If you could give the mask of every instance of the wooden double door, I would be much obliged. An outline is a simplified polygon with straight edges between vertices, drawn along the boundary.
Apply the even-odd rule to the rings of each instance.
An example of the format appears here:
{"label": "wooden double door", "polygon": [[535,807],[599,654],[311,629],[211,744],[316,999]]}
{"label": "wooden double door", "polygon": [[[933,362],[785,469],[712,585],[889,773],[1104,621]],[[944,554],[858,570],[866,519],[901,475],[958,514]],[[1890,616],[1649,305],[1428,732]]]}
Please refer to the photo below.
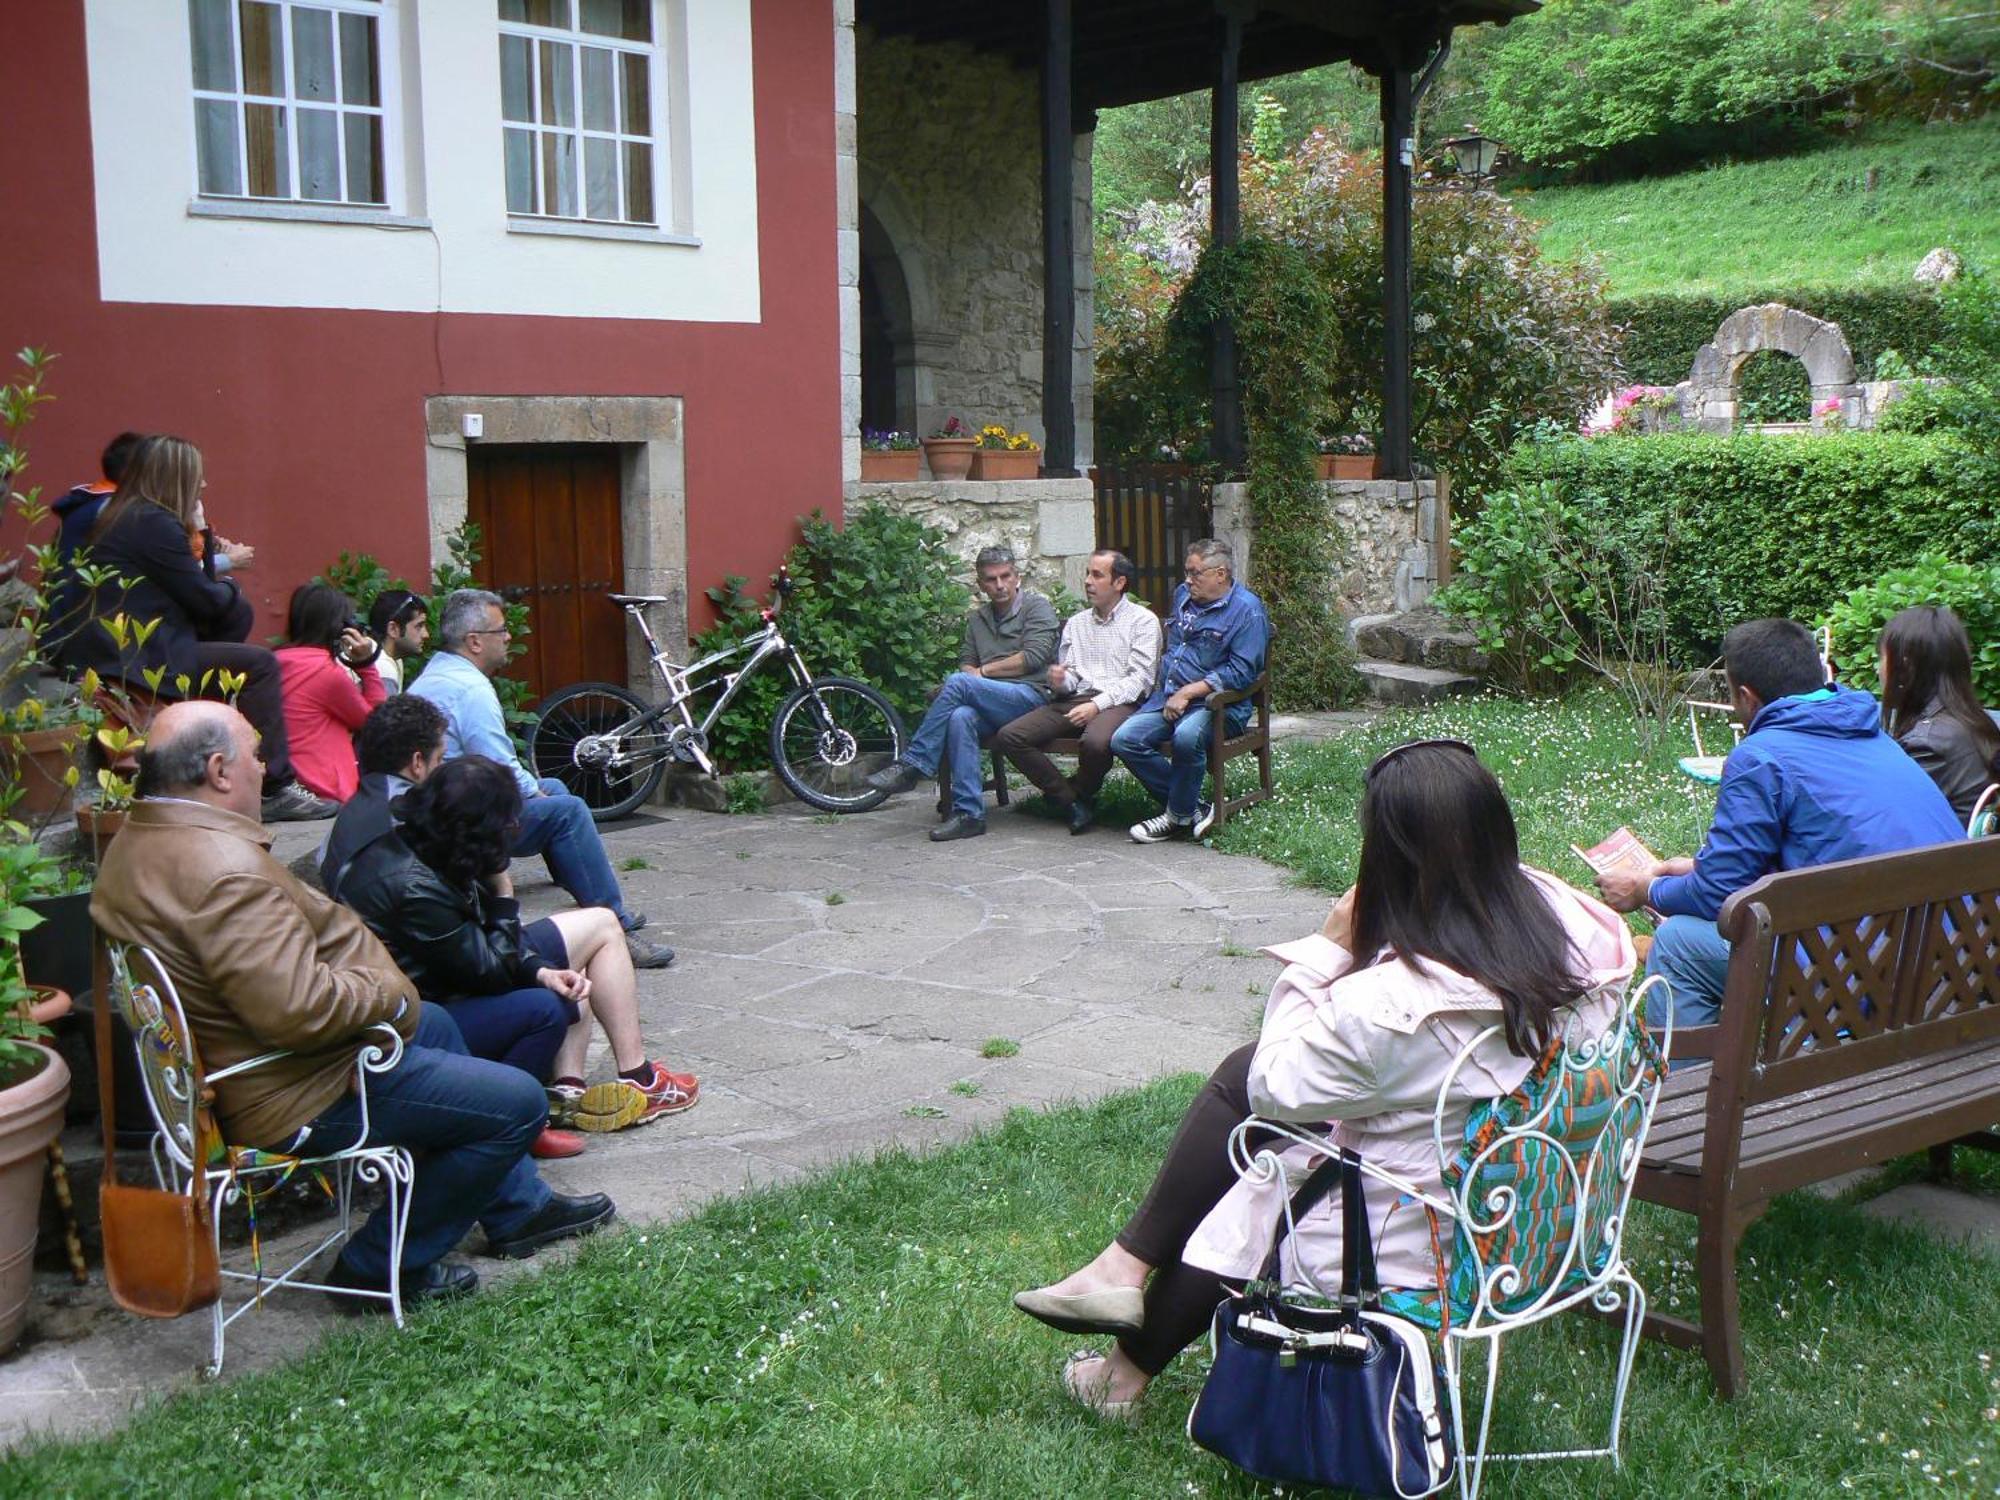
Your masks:
{"label": "wooden double door", "polygon": [[620,449],[614,444],[468,445],[468,516],[482,530],[481,557],[475,571],[478,584],[531,607],[526,652],[511,663],[506,674],[526,681],[535,700],[580,680],[627,681],[625,615],[607,596],[625,589],[622,545]]}

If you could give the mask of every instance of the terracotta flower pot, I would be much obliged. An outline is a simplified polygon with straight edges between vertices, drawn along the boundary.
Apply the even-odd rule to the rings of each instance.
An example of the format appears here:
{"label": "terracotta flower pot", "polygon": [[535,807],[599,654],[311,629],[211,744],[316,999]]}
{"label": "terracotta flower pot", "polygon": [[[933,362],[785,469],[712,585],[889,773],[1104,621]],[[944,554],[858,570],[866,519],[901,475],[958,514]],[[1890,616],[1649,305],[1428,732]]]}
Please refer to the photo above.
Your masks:
{"label": "terracotta flower pot", "polygon": [[129,809],[123,808],[106,809],[95,805],[78,807],[75,814],[78,834],[89,848],[94,862],[101,861],[105,849],[124,824]]}
{"label": "terracotta flower pot", "polygon": [[920,453],[917,449],[899,450],[875,450],[863,449],[861,456],[861,478],[863,482],[914,482],[920,478]]}
{"label": "terracotta flower pot", "polygon": [[1338,453],[1318,455],[1318,477],[1322,480],[1370,480],[1379,477],[1379,454],[1344,454]]}
{"label": "terracotta flower pot", "polygon": [[970,477],[976,480],[996,481],[1033,479],[1039,477],[1041,453],[1038,449],[1013,450],[980,448],[976,451]]}
{"label": "terracotta flower pot", "polygon": [[0,1074],[0,1078],[0,1151],[0,1353],[15,1345],[25,1324],[47,1148],[60,1132],[70,1084],[70,1071],[59,1056],[45,1047],[27,1044],[33,1060],[25,1074]]}
{"label": "terracotta flower pot", "polygon": [[925,460],[935,480],[956,480],[965,478],[971,468],[976,450],[976,438],[926,438],[922,440]]}
{"label": "terracotta flower pot", "polygon": [[17,816],[39,816],[67,812],[73,804],[73,790],[64,779],[87,732],[81,725],[66,725],[9,736],[0,746],[0,760],[4,760],[11,775],[19,780],[24,792],[14,809]]}

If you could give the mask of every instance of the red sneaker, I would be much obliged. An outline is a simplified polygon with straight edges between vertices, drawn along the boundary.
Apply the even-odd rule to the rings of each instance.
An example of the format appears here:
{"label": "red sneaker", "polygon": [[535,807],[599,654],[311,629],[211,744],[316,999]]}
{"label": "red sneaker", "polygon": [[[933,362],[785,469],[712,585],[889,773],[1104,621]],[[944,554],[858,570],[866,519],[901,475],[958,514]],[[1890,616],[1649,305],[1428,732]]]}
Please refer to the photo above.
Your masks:
{"label": "red sneaker", "polygon": [[565,1159],[581,1155],[585,1149],[585,1141],[581,1134],[570,1130],[545,1127],[529,1145],[530,1157],[541,1160]]}

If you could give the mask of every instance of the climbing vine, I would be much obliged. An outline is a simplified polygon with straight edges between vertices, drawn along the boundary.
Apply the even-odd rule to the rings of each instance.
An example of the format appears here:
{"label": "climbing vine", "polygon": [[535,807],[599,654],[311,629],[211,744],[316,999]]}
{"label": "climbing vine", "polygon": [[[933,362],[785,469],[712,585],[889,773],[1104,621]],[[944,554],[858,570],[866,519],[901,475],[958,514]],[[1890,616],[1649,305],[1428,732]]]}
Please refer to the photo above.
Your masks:
{"label": "climbing vine", "polygon": [[1236,328],[1239,376],[1250,458],[1248,496],[1254,539],[1254,586],[1269,611],[1273,634],[1270,668],[1274,701],[1282,708],[1319,708],[1354,700],[1360,689],[1333,583],[1344,545],[1331,523],[1325,493],[1316,479],[1316,431],[1339,375],[1338,304],[1305,252],[1273,239],[1252,235],[1234,245],[1207,249],[1171,316],[1168,339],[1172,367],[1183,372],[1205,371],[1208,328],[1226,315]]}

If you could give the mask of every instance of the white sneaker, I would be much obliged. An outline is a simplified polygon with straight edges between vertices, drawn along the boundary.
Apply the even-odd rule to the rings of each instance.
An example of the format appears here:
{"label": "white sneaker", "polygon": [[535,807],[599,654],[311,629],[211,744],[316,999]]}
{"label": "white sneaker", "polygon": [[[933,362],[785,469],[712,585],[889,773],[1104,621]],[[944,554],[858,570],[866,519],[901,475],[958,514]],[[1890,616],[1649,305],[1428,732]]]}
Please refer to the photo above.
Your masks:
{"label": "white sneaker", "polygon": [[1133,842],[1151,844],[1175,840],[1188,840],[1194,837],[1195,823],[1177,821],[1165,812],[1154,817],[1130,826],[1128,833]]}

